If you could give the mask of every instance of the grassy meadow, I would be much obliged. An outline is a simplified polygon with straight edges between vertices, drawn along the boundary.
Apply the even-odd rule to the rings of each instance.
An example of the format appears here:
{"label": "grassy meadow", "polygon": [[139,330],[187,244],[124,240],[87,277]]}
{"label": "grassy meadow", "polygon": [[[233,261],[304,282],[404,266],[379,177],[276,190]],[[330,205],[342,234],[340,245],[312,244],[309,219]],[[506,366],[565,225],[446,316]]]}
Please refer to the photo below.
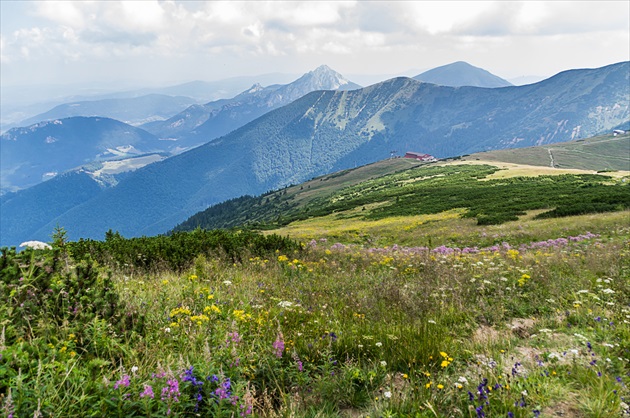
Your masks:
{"label": "grassy meadow", "polygon": [[[324,203],[318,216],[301,217],[263,234],[237,230],[226,232],[181,232],[162,237],[127,239],[110,232],[104,241],[66,242],[63,229],[55,231],[50,248],[3,249],[0,261],[0,411],[7,417],[133,416],[158,417],[561,417],[630,417],[630,212],[618,203],[607,212],[555,217],[540,216],[554,208],[527,187],[565,191],[561,201],[570,205],[571,186],[598,199],[608,183],[624,200],[628,190],[618,175],[602,182],[589,176],[564,177],[557,182],[546,174],[534,183],[504,175],[493,183],[485,177],[506,171],[483,165],[476,168],[438,167],[419,173],[398,169],[390,162],[377,169],[391,177],[353,182],[324,195],[315,188],[322,180],[312,180],[312,188],[302,186],[304,201]],[[528,205],[503,208],[512,215],[490,223],[479,222],[490,206],[474,202],[474,192],[481,190],[498,203],[503,185],[515,202],[525,201]],[[440,207],[420,202],[425,182],[431,195],[454,185],[454,175],[466,176],[459,185],[470,206]]]}

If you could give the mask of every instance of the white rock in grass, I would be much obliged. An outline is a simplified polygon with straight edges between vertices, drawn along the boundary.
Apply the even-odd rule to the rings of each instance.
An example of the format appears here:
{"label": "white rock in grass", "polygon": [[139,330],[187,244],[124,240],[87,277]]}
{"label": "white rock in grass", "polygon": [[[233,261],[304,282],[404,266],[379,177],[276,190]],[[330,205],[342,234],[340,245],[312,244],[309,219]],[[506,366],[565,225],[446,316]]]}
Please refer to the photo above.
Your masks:
{"label": "white rock in grass", "polygon": [[27,241],[20,244],[20,247],[27,247],[35,249],[35,250],[52,249],[52,248],[49,244],[39,241]]}

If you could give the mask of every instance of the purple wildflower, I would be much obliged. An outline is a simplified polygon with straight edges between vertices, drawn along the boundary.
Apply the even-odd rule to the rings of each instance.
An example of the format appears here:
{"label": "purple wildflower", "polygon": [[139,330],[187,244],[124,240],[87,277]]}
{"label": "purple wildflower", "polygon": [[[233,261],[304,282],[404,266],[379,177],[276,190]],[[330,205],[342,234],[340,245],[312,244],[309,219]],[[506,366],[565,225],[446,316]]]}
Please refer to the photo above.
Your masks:
{"label": "purple wildflower", "polygon": [[514,376],[518,375],[518,369],[521,365],[520,362],[516,362],[513,367],[511,372],[512,374],[512,376]]}
{"label": "purple wildflower", "polygon": [[295,351],[292,355],[293,360],[295,361],[298,369],[298,371],[302,372],[303,370],[303,364],[298,355]]}
{"label": "purple wildflower", "polygon": [[130,383],[130,379],[129,375],[125,374],[126,375],[123,375],[122,379],[117,381],[114,386],[114,389],[117,389],[122,386],[127,387],[128,387]]}
{"label": "purple wildflower", "polygon": [[487,389],[486,387],[488,383],[488,379],[486,378],[484,378],[482,382],[478,385],[477,390],[479,396],[479,400],[483,400],[488,398],[487,397],[486,393]]}
{"label": "purple wildflower", "polygon": [[483,411],[483,405],[479,405],[475,410],[478,418],[482,418],[485,417],[485,413]]}
{"label": "purple wildflower", "polygon": [[228,333],[227,336],[226,344],[228,345],[231,343],[235,344],[236,345],[241,342],[241,338],[238,332],[231,332],[233,333]]}
{"label": "purple wildflower", "polygon": [[193,387],[197,388],[195,412],[198,412],[200,404],[203,398],[201,392],[202,392],[203,380],[199,380],[194,376],[193,369],[193,365],[189,369],[185,370],[184,375],[182,378],[182,381],[189,381]]}
{"label": "purple wildflower", "polygon": [[227,379],[216,389],[214,393],[218,400],[227,399],[231,398],[231,382],[229,378],[225,378]]}
{"label": "purple wildflower", "polygon": [[140,398],[142,398],[147,397],[152,399],[154,398],[154,394],[152,386],[148,385],[144,385],[144,390],[141,394],[140,392]]}
{"label": "purple wildflower", "polygon": [[179,381],[176,379],[169,379],[166,386],[162,389],[161,395],[161,399],[164,401],[169,399],[173,399],[173,400],[178,403],[180,394],[179,387]]}
{"label": "purple wildflower", "polygon": [[279,332],[276,340],[273,344],[273,349],[274,347],[276,357],[281,358],[284,351],[285,347],[283,339],[283,336],[281,332]]}

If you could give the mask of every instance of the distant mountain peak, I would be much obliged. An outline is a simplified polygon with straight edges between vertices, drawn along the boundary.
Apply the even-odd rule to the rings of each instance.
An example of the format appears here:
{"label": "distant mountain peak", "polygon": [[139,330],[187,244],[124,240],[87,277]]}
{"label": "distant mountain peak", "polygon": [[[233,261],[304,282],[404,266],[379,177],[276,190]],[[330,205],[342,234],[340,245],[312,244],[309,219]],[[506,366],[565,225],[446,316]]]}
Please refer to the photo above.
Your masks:
{"label": "distant mountain peak", "polygon": [[308,73],[332,73],[339,74],[327,65],[323,64],[313,70]]}
{"label": "distant mountain peak", "polygon": [[482,68],[476,67],[464,61],[456,61],[456,62],[435,68],[413,77],[416,80],[423,82],[446,86],[455,87],[468,86],[490,88],[513,86],[510,82],[490,73]]}
{"label": "distant mountain peak", "polygon": [[326,65],[320,65],[320,66],[305,74],[293,83],[290,84],[300,85],[300,84],[309,86],[311,90],[350,90],[360,88],[360,86],[350,81],[341,74]]}
{"label": "distant mountain peak", "polygon": [[260,91],[264,89],[264,87],[259,83],[255,83],[251,88],[247,90],[247,93],[255,93]]}

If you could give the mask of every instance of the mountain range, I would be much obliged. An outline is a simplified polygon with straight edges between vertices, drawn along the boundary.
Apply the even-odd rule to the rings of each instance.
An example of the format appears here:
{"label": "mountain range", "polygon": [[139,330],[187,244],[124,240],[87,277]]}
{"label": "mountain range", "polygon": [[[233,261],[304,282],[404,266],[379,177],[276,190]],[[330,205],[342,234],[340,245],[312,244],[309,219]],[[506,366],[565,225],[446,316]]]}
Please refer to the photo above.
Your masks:
{"label": "mountain range", "polygon": [[153,121],[165,119],[197,102],[193,98],[182,96],[171,96],[159,94],[150,94],[132,98],[116,98],[96,100],[77,101],[61,104],[46,112],[36,115],[21,122],[21,126],[27,126],[44,121],[66,118],[76,116],[95,116],[111,118],[133,125],[139,125]]}
{"label": "mountain range", "polygon": [[[134,99],[144,96],[155,95],[191,98],[196,104],[235,96],[256,82],[265,85],[291,83],[297,76],[293,74],[274,73],[252,76],[242,76],[213,81],[203,81],[199,80],[162,87],[152,87],[122,90],[120,86],[94,84],[73,86],[45,86],[34,84],[26,86],[2,86],[0,124],[2,132],[14,127],[21,127],[29,125],[26,121],[34,116],[48,111],[57,106],[77,102],[97,101],[115,99]],[[76,116],[92,116],[92,114],[76,114]],[[98,111],[98,116],[107,116]]]}
{"label": "mountain range", "polygon": [[148,132],[113,119],[98,117],[74,117],[41,122],[24,128],[13,128],[0,137],[0,144],[2,148],[0,155],[0,187],[3,191],[27,188],[66,171],[90,162],[124,158],[163,151],[164,143]]}
{"label": "mountain range", "polygon": [[[547,144],[586,137],[608,130],[627,122],[630,117],[628,100],[630,63],[624,62],[597,69],[570,70],[533,85],[493,89],[470,87],[446,87],[401,77],[356,90],[334,91],[314,91],[284,106],[271,111],[226,135],[186,152],[146,166],[129,174],[114,187],[104,189],[68,210],[23,224],[20,213],[26,202],[21,192],[2,199],[2,243],[7,244],[26,239],[45,239],[57,224],[67,228],[70,238],[86,237],[99,238],[110,228],[126,236],[149,235],[165,232],[191,215],[213,204],[246,194],[255,195],[319,175],[384,159],[395,150],[425,152],[442,158],[480,151]],[[55,194],[40,189],[39,205],[57,207]],[[20,235],[5,234],[8,226],[21,224]]]}
{"label": "mountain range", "polygon": [[290,103],[311,92],[319,90],[352,90],[361,88],[327,66],[323,65],[297,79],[293,82],[286,85],[275,85],[264,87],[257,83],[247,90],[231,99],[224,99],[207,103],[203,105],[194,105],[165,121],[158,121],[142,125],[142,128],[160,137],[175,140],[178,148],[188,148],[200,145],[220,136],[224,135],[272,110]]}
{"label": "mountain range", "polygon": [[[13,128],[0,137],[0,142],[3,146],[0,188],[3,192],[24,189],[63,172],[94,161],[102,161],[150,153],[178,153],[225,134],[270,111],[316,90],[354,89],[361,88],[326,66],[322,66],[288,84],[263,87],[257,84],[233,98],[217,100],[206,104],[187,107],[193,100],[185,97],[173,97],[153,94],[132,98],[118,98],[66,103],[27,121],[44,120],[21,128]],[[139,118],[157,118],[177,113],[166,122],[155,122],[143,125],[147,131],[132,127],[102,116],[111,116],[138,123]],[[100,114],[100,117],[80,118],[66,117],[76,114],[85,115]],[[165,139],[160,141],[147,130]]]}

